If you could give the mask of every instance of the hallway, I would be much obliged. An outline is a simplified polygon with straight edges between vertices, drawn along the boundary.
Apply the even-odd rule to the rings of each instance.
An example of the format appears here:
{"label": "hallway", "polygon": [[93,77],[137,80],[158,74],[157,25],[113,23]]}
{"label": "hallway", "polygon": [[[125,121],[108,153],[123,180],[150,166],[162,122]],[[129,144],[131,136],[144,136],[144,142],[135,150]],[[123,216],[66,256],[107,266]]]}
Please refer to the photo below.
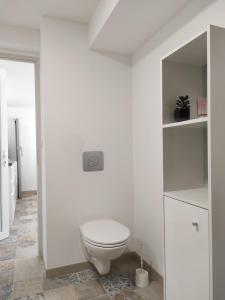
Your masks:
{"label": "hallway", "polygon": [[21,199],[17,201],[14,223],[10,231],[10,237],[5,240],[0,242],[0,300],[19,299],[29,299],[29,296],[37,295],[36,297],[31,299],[43,299],[43,278],[44,270],[42,262],[37,256],[37,196],[32,196]]}

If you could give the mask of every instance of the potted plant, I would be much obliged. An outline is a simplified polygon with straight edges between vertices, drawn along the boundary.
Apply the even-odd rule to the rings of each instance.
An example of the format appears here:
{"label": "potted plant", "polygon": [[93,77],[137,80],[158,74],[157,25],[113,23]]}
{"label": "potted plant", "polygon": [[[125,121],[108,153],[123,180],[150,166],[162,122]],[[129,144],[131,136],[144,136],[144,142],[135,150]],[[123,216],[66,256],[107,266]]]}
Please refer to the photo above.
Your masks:
{"label": "potted plant", "polygon": [[187,95],[183,96],[178,96],[178,99],[176,101],[176,106],[174,114],[175,120],[176,121],[178,122],[188,120],[190,119],[190,103],[189,96]]}

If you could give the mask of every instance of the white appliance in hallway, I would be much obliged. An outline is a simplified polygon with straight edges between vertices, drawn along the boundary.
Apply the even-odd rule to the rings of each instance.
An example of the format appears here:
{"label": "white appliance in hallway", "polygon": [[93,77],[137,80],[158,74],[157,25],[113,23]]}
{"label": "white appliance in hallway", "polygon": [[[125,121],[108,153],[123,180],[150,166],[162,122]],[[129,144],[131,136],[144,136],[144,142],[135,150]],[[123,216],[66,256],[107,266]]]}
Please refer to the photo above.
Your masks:
{"label": "white appliance in hallway", "polygon": [[22,149],[20,145],[19,132],[19,120],[14,118],[9,118],[8,121],[8,148],[9,166],[10,169],[10,162],[11,164],[15,162],[17,164],[13,167],[16,171],[17,184],[15,193],[17,198],[21,198],[22,192],[22,185],[21,164],[21,155]]}
{"label": "white appliance in hallway", "polygon": [[9,168],[9,221],[11,226],[12,224],[14,219],[16,204],[18,196],[18,187],[17,168],[17,163],[18,162],[14,161],[13,162],[9,160],[9,164],[8,162]]}
{"label": "white appliance in hallway", "polygon": [[9,236],[9,202],[8,181],[8,136],[7,132],[8,132],[7,128],[8,124],[7,117],[6,89],[6,74],[4,70],[0,68],[0,153],[1,157],[0,162],[0,170],[1,168],[0,175],[0,240],[1,240]]}

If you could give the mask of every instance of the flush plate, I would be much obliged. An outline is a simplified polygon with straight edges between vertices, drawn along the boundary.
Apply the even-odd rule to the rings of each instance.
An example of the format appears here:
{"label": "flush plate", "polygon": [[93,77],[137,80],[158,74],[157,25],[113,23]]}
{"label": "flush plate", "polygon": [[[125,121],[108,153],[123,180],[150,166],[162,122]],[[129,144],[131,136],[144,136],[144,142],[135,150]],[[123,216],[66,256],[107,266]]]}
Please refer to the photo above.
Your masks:
{"label": "flush plate", "polygon": [[104,168],[104,159],[103,152],[101,151],[90,151],[86,152],[83,152],[83,171],[87,172],[98,171],[102,171]]}

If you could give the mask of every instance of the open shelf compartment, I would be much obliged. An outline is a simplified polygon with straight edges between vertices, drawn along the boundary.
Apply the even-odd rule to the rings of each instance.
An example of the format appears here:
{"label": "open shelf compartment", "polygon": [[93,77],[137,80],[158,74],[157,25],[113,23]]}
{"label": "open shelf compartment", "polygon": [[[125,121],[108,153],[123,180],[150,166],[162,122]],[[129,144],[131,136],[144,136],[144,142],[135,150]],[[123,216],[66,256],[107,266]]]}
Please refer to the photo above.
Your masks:
{"label": "open shelf compartment", "polygon": [[167,127],[171,124],[177,123],[175,121],[174,113],[178,96],[183,96],[188,95],[190,102],[190,122],[197,123],[202,121],[198,121],[197,110],[197,98],[207,98],[207,33],[203,34],[169,56],[162,60],[162,81],[163,117],[163,126]]}
{"label": "open shelf compartment", "polygon": [[164,192],[200,188],[207,186],[208,180],[208,132],[207,119],[203,122],[188,122],[180,126],[170,126],[163,130],[163,147],[164,169]]}

